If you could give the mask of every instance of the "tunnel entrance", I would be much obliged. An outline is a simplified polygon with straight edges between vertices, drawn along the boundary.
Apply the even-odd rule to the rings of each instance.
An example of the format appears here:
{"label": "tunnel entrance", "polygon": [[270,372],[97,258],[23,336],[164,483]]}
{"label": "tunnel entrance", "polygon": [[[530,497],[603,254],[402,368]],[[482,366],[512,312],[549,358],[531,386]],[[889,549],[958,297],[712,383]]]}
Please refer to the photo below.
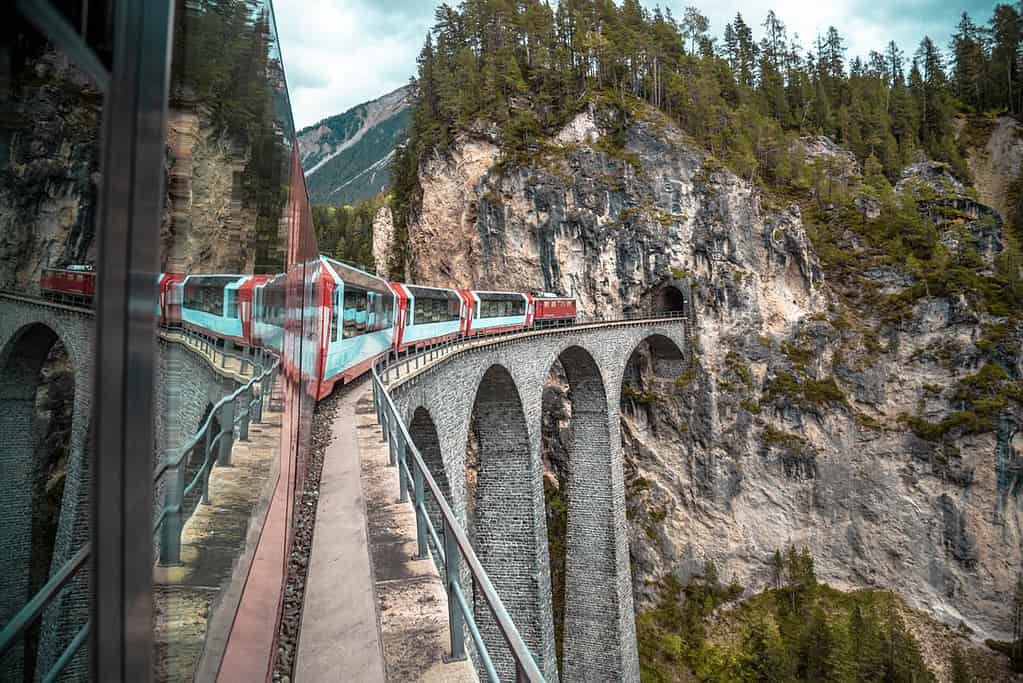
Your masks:
{"label": "tunnel entrance", "polygon": [[652,313],[685,313],[687,310],[685,297],[681,290],[674,285],[667,284],[657,289],[654,294],[652,304]]}
{"label": "tunnel entrance", "polygon": [[[4,579],[0,595],[0,618],[5,624],[48,580],[54,557],[70,449],[75,392],[75,371],[66,347],[52,329],[42,324],[32,324],[20,330],[0,353],[0,467],[5,481],[0,520],[0,546],[3,550],[0,566]],[[9,680],[35,681],[42,620],[37,620],[25,634],[21,646],[12,648],[0,662]]]}

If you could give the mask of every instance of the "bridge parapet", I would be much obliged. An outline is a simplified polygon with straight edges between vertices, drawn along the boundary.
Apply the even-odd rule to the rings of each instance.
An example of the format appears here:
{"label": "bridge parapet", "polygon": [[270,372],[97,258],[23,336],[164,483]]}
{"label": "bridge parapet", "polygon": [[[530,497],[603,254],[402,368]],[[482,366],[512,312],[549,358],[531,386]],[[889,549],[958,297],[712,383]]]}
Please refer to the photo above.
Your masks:
{"label": "bridge parapet", "polygon": [[[639,680],[631,588],[618,405],[627,362],[638,345],[651,337],[664,338],[677,348],[680,362],[688,351],[688,318],[675,313],[449,341],[389,361],[374,370],[377,413],[387,432],[393,460],[399,467],[403,500],[417,484],[408,458],[433,478],[447,481],[448,506],[460,531],[473,541],[473,550],[546,681],[558,680],[558,665],[555,650],[541,449],[542,396],[546,380],[556,362],[564,365],[573,398],[573,437],[569,463],[565,638],[562,673],[567,680]],[[473,626],[470,648],[482,676],[496,673],[502,680],[517,675],[522,662],[502,644],[508,631],[488,615],[491,609],[485,600],[460,610]],[[421,457],[411,429],[416,414],[425,410],[436,425],[440,456],[435,463]],[[480,413],[476,431],[479,439],[478,470],[473,482],[467,482],[467,448],[474,412],[498,411],[500,419],[489,421]],[[433,541],[435,557],[442,557],[444,540],[431,534],[431,511],[416,501],[421,548]],[[446,576],[450,605],[459,605],[479,578],[463,571],[456,581]],[[463,632],[458,615],[451,615],[452,648],[456,650],[455,634]],[[490,649],[492,671],[489,666],[476,641]]]}

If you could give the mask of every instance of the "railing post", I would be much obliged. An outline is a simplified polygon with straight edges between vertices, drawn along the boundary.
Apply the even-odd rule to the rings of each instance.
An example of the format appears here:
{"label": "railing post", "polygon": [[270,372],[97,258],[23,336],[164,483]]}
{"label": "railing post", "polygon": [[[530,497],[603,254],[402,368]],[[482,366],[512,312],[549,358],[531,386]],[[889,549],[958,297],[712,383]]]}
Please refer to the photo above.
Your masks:
{"label": "railing post", "polygon": [[159,564],[163,566],[180,565],[180,537],[184,522],[183,515],[183,497],[185,472],[183,465],[179,464],[168,471],[168,480],[164,496],[164,511],[165,515],[161,526],[159,554]]}
{"label": "railing post", "polygon": [[[265,386],[266,378],[259,382],[259,388],[258,399],[254,394],[252,403],[249,404],[253,406],[253,422],[259,425],[262,421],[262,417],[265,391]],[[253,388],[253,392],[256,391],[254,383]]]}
{"label": "railing post", "polygon": [[394,467],[397,465],[397,443],[401,441],[400,429],[391,428],[389,432],[388,439],[389,461],[389,466]]}
{"label": "railing post", "polygon": [[374,389],[374,398],[378,424],[382,427],[383,421],[382,415],[384,408],[384,400],[382,393],[384,390],[380,384],[374,379],[373,383]]}
{"label": "railing post", "polygon": [[234,424],[236,409],[236,401],[230,401],[223,405],[220,418],[221,430],[224,434],[219,443],[219,452],[217,461],[220,466],[228,467],[231,466],[231,459],[234,437]]}
{"label": "railing post", "polygon": [[247,389],[240,394],[237,400],[240,401],[241,408],[243,411],[239,426],[239,440],[243,442],[249,442],[249,425],[251,416],[252,394],[252,389]]}
{"label": "railing post", "polygon": [[445,517],[444,526],[445,584],[447,590],[451,655],[451,660],[461,660],[466,658],[464,640],[464,617],[462,613],[455,593],[460,581],[460,550],[455,540],[454,533]]}
{"label": "railing post", "polygon": [[424,480],[417,461],[413,460],[411,468],[413,476],[413,492],[416,521],[418,552],[416,559],[421,560],[427,559],[429,555],[429,550],[427,538],[427,530],[424,512],[425,502]]}
{"label": "railing post", "polygon": [[405,476],[405,471],[407,451],[407,445],[403,435],[399,435],[398,442],[398,464],[399,486],[400,495],[399,496],[399,502],[404,503],[408,502],[408,482]]}
{"label": "railing post", "polygon": [[201,503],[209,506],[210,502],[209,492],[211,471],[213,466],[212,453],[213,440],[215,436],[212,429],[206,431],[206,441],[204,449],[204,458],[201,466],[202,470],[202,492]]}

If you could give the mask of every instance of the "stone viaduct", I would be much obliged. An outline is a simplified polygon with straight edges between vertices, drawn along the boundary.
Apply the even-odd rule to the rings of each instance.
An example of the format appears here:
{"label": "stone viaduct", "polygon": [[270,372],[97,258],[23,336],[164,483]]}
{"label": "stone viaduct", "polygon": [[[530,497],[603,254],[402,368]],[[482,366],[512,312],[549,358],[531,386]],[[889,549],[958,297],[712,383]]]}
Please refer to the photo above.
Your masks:
{"label": "stone viaduct", "polygon": [[[92,408],[92,364],[94,356],[94,314],[88,309],[59,305],[47,301],[0,294],[0,473],[0,494],[5,502],[0,508],[0,571],[5,578],[0,594],[0,623],[5,623],[21,608],[46,577],[34,575],[61,568],[88,539],[90,475],[88,466]],[[205,419],[207,409],[239,386],[236,380],[214,369],[208,360],[184,344],[160,337],[154,412],[154,444],[138,455],[158,459],[162,451],[186,443]],[[64,484],[50,560],[39,559],[39,538],[32,521],[39,513],[44,464],[39,461],[39,446],[37,393],[43,380],[42,370],[59,344],[63,346],[74,378],[70,437],[67,446]],[[46,671],[81,626],[88,613],[87,572],[83,571],[46,610],[38,637],[37,670]],[[4,658],[3,667],[9,673],[22,671],[24,653],[15,649]],[[83,661],[74,663],[65,673],[65,678],[87,677],[87,664]],[[154,503],[159,506],[160,492],[155,491]]]}
{"label": "stone viaduct", "polygon": [[[657,375],[676,378],[687,368],[687,319],[597,323],[552,331],[524,333],[463,350],[390,383],[389,390],[429,468],[446,495],[511,616],[548,681],[558,680],[541,448],[542,396],[549,374],[559,361],[568,380],[571,409],[571,435],[568,461],[564,636],[561,677],[569,681],[615,680],[639,681],[639,674],[629,556],[619,412],[620,391],[634,351],[645,341],[653,348]],[[514,680],[514,668],[487,607],[476,604],[476,620],[503,679]],[[471,440],[479,449],[466,448]]]}

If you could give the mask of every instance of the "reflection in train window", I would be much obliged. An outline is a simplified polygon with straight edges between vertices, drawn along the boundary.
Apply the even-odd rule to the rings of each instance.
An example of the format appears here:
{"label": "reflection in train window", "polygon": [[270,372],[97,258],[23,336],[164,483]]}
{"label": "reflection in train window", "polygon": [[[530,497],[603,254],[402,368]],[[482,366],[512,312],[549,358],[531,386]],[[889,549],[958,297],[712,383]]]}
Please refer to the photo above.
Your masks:
{"label": "reflection in train window", "polygon": [[[239,278],[231,276],[225,277],[211,276],[212,277],[189,278],[184,287],[184,306],[189,309],[208,313],[212,315],[224,316],[224,299],[225,287]],[[237,317],[237,303],[233,317]]]}
{"label": "reflection in train window", "polygon": [[346,284],[344,295],[343,328],[343,337],[347,339],[355,337],[366,332],[367,304],[367,291]]}
{"label": "reflection in train window", "polygon": [[226,301],[225,310],[225,317],[235,319],[239,319],[238,302],[238,289],[225,289],[225,296]]}
{"label": "reflection in train window", "polygon": [[477,318],[491,318],[521,316],[525,314],[525,300],[521,295],[511,294],[489,294],[481,295]]}

